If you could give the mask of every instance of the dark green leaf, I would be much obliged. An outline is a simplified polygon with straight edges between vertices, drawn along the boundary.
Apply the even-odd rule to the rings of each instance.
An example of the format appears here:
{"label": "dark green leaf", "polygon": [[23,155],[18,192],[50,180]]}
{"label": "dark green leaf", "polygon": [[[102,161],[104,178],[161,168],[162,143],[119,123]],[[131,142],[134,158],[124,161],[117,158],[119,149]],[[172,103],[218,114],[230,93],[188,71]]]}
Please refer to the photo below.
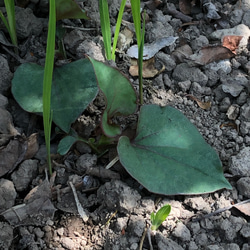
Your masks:
{"label": "dark green leaf", "polygon": [[165,107],[161,107],[156,105],[144,105],[141,109],[137,130],[137,136],[131,143],[125,135],[121,137],[118,144],[118,152],[121,163],[132,176],[146,188],[151,192],[168,195],[181,194],[196,194],[212,192],[224,188],[231,189],[231,186],[224,177],[221,162],[215,150],[207,144],[193,124],[179,111],[169,106]]}
{"label": "dark green leaf", "polygon": [[56,18],[57,20],[66,19],[89,19],[85,11],[81,9],[77,3],[73,0],[56,0]]}
{"label": "dark green leaf", "polygon": [[61,155],[65,155],[70,149],[77,140],[77,138],[72,136],[67,136],[65,137],[60,141],[58,145],[58,149],[57,152]]}
{"label": "dark green leaf", "polygon": [[[96,79],[92,64],[90,63],[88,59],[82,59],[74,62],[54,69],[51,98],[51,108],[53,111],[53,121],[64,131],[68,133],[72,124],[86,108],[92,100],[96,97],[98,90]],[[16,100],[23,109],[29,112],[42,113],[43,106],[42,103],[43,79],[44,67],[30,63],[26,63],[18,67],[14,75],[12,82],[12,92]]]}
{"label": "dark green leaf", "polygon": [[102,128],[106,136],[113,137],[118,136],[121,132],[119,126],[115,125],[116,124],[111,124],[111,119],[116,116],[121,115],[126,116],[132,114],[136,111],[137,107],[136,99],[137,100],[135,91],[128,79],[121,73],[116,69],[112,67],[108,66],[101,62],[95,60],[91,58],[89,58],[92,63],[94,67],[99,86],[105,96],[106,104],[106,108],[103,114],[102,119]]}

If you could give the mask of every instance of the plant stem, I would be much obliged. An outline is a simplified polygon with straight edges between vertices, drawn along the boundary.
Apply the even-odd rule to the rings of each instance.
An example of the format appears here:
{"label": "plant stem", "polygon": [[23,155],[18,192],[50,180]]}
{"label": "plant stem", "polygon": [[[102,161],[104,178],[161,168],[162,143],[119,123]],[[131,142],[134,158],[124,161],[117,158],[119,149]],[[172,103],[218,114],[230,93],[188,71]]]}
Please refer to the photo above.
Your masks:
{"label": "plant stem", "polygon": [[50,0],[49,3],[50,8],[49,17],[48,34],[47,41],[46,56],[44,73],[43,86],[43,119],[44,127],[45,139],[47,154],[47,160],[49,168],[49,172],[51,176],[52,173],[51,159],[50,150],[50,139],[51,135],[52,115],[53,115],[51,109],[51,94],[52,82],[54,62],[55,45],[56,25],[56,15],[55,0]]}

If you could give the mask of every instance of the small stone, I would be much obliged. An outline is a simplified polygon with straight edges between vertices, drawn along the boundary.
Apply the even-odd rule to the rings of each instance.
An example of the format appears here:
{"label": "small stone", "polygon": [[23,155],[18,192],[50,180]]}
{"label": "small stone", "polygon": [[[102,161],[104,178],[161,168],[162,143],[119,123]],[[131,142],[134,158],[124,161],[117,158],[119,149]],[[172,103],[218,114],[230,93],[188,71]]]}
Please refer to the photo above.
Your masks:
{"label": "small stone", "polygon": [[1,94],[0,95],[0,107],[4,109],[5,109],[8,104],[8,98]]}
{"label": "small stone", "polygon": [[175,62],[170,55],[167,54],[162,52],[158,52],[156,55],[156,58],[160,60],[164,65],[166,70],[168,71],[172,71],[176,66],[176,63]]}
{"label": "small stone", "polygon": [[188,250],[198,250],[199,249],[195,242],[193,241],[192,240],[189,244],[189,246]]}
{"label": "small stone", "polygon": [[44,233],[40,228],[35,228],[34,231],[35,235],[39,238],[41,239],[42,237],[43,239]]}
{"label": "small stone", "polygon": [[4,222],[0,222],[0,249],[11,249],[11,244],[13,240],[13,229],[9,224]]}
{"label": "small stone", "polygon": [[223,98],[223,99],[220,103],[220,104],[219,108],[221,112],[226,112],[230,106],[231,104],[230,98],[228,97],[227,97]]}
{"label": "small stone", "polygon": [[30,160],[26,160],[19,166],[18,170],[14,171],[11,175],[12,180],[18,192],[19,191],[23,191],[28,188],[28,186],[36,175],[36,174],[38,170],[38,161],[36,160],[28,159]]}
{"label": "small stone", "polygon": [[243,244],[243,245],[241,249],[242,250],[250,250],[250,247],[248,243],[247,243]]}
{"label": "small stone", "polygon": [[10,134],[14,135],[13,132],[16,131],[13,124],[13,120],[11,115],[6,109],[0,108],[0,118],[1,116],[0,123],[0,133],[3,134]]}
{"label": "small stone", "polygon": [[199,233],[199,232],[201,228],[200,229],[200,224],[197,222],[193,222],[192,224],[191,222],[190,229],[194,235]]}
{"label": "small stone", "polygon": [[106,183],[98,189],[97,194],[97,198],[99,202],[104,204],[108,207],[106,208],[113,209],[111,210],[117,209],[121,212],[126,213],[131,213],[138,205],[138,203],[141,198],[140,194],[135,190],[131,188],[121,181],[119,180],[113,180],[111,181]]}
{"label": "small stone", "polygon": [[[247,101],[248,95],[246,92],[242,91],[238,97],[237,98],[237,103],[238,105],[242,105]],[[250,72],[249,73],[250,75]]]}
{"label": "small stone", "polygon": [[244,176],[250,177],[250,160],[249,162],[250,156],[250,147],[244,147],[236,156],[232,156],[229,165],[229,169],[230,171],[233,175]]}
{"label": "small stone", "polygon": [[174,241],[166,237],[163,237],[165,236],[161,234],[163,233],[156,232],[155,238],[157,243],[158,249],[159,250],[184,250],[183,248]]}
{"label": "small stone", "polygon": [[230,23],[232,27],[234,27],[239,24],[240,24],[242,20],[243,14],[244,13],[242,8],[237,8],[233,10],[230,15]]}
{"label": "small stone", "polygon": [[250,104],[248,103],[246,103],[241,107],[240,114],[241,112],[240,116],[242,120],[247,121],[249,122],[250,120]]}
{"label": "small stone", "polygon": [[237,84],[228,83],[224,83],[223,85],[222,83],[222,89],[225,93],[229,93],[230,94],[234,97],[240,96],[239,95],[244,88],[244,86]]}
{"label": "small stone", "polygon": [[144,217],[140,215],[139,216],[137,215],[131,215],[129,221],[128,227],[128,231],[132,233],[131,234],[135,236],[140,237],[142,236],[146,225]]}
{"label": "small stone", "polygon": [[42,20],[41,18],[37,18],[33,13],[33,11],[29,8],[21,8],[16,6],[15,8],[16,12],[15,14],[16,16],[16,20],[18,20],[18,22],[16,22],[16,29],[17,37],[21,39],[24,39],[29,37],[32,35],[37,35],[37,36],[42,32],[43,26]]}
{"label": "small stone", "polygon": [[198,235],[197,235],[195,239],[196,244],[199,246],[206,246],[208,244],[208,240],[207,235],[206,233],[202,233]]}
{"label": "small stone", "polygon": [[227,245],[223,248],[226,250],[240,250],[240,247],[235,243],[231,243],[229,244],[225,244]]}
{"label": "small stone", "polygon": [[86,154],[82,155],[77,159],[76,164],[77,170],[81,172],[85,172],[87,170],[92,167],[95,167],[97,162],[97,156],[95,155],[89,154]]}
{"label": "small stone", "polygon": [[232,242],[235,238],[237,235],[237,233],[231,222],[227,219],[225,219],[225,221],[224,219],[220,225],[221,229],[224,231],[225,235],[225,237],[227,240]]}
{"label": "small stone", "polygon": [[199,210],[203,210],[209,213],[211,210],[210,205],[206,203],[202,197],[193,197],[189,198],[186,198],[183,202],[194,209]]}
{"label": "small stone", "polygon": [[233,104],[232,106],[231,104],[227,111],[226,116],[227,114],[228,119],[232,120],[236,120],[237,116],[238,118],[239,112],[239,106],[237,104]]}
{"label": "small stone", "polygon": [[196,39],[192,41],[191,46],[193,50],[193,51],[197,51],[203,47],[209,44],[209,41],[206,36],[200,35],[200,36],[196,38]]}
{"label": "small stone", "polygon": [[64,228],[62,226],[60,229],[59,227],[56,231],[59,236],[63,236],[64,232]]}
{"label": "small stone", "polygon": [[191,84],[191,81],[189,80],[186,81],[178,82],[178,85],[183,92],[187,92],[190,88]]}
{"label": "small stone", "polygon": [[13,182],[10,181],[2,178],[1,180],[0,178],[0,213],[5,211],[6,210],[10,208],[15,204],[15,200],[17,195],[16,190],[15,190]]}
{"label": "small stone", "polygon": [[206,250],[221,250],[221,247],[217,245],[208,245],[206,248]]}
{"label": "small stone", "polygon": [[240,131],[243,136],[248,135],[246,134],[250,135],[250,122],[244,121],[242,121],[240,127]]}
{"label": "small stone", "polygon": [[119,217],[116,222],[115,225],[117,232],[121,232],[123,229],[127,227],[128,217]]}
{"label": "small stone", "polygon": [[182,222],[178,222],[176,227],[173,232],[173,235],[178,238],[182,241],[184,242],[186,241],[190,241],[191,237],[191,235],[189,230]]}
{"label": "small stone", "polygon": [[207,84],[208,78],[200,69],[195,67],[191,67],[186,63],[182,63],[177,65],[173,72],[173,77],[177,82],[185,81],[188,79],[192,82],[196,82],[200,84],[201,86],[205,86]]}
{"label": "small stone", "polygon": [[11,81],[13,77],[13,73],[10,71],[7,59],[4,56],[0,55],[0,92],[1,94],[5,94],[10,87],[11,85]]}
{"label": "small stone", "polygon": [[250,237],[250,223],[245,223],[247,224],[244,224],[240,232],[241,235],[245,238],[249,239]]}
{"label": "small stone", "polygon": [[240,194],[248,198],[250,198],[250,177],[243,177],[237,181],[237,187]]}
{"label": "small stone", "polygon": [[64,237],[60,239],[60,242],[65,249],[74,249],[75,247],[74,241],[69,238],[70,237]]}

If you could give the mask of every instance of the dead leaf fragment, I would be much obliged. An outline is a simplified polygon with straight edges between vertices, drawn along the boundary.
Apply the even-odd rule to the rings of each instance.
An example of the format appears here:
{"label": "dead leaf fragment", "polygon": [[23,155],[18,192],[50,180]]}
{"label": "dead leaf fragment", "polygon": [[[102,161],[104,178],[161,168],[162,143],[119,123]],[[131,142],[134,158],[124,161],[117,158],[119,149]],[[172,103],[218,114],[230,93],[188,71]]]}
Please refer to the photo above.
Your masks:
{"label": "dead leaf fragment", "polygon": [[38,137],[38,133],[34,133],[30,135],[27,140],[28,144],[26,154],[25,152],[24,160],[29,159],[31,159],[37,152],[39,148]]}
{"label": "dead leaf fragment", "polygon": [[[162,67],[158,70],[155,66],[155,59],[154,57],[148,60],[143,61],[143,67],[142,74],[144,78],[152,78],[159,74],[165,70],[165,66],[163,64]],[[135,65],[131,65],[129,69],[129,73],[133,76],[138,76],[138,69],[137,60],[132,60],[132,63]]]}
{"label": "dead leaf fragment", "polygon": [[221,60],[228,59],[234,56],[234,53],[231,52],[231,50],[225,47],[220,45],[215,45],[217,46],[209,46],[202,48],[199,52],[192,55],[191,54],[190,58],[194,64],[195,63],[198,65],[205,65],[212,62]]}
{"label": "dead leaf fragment", "polygon": [[222,45],[230,50],[235,54],[236,54],[236,50],[238,49],[240,42],[243,37],[244,36],[229,35],[228,36],[224,36],[223,38]]}
{"label": "dead leaf fragment", "polygon": [[200,108],[204,109],[205,110],[206,110],[210,109],[211,105],[211,104],[210,100],[209,102],[203,102],[197,98],[191,95],[186,95],[186,96],[195,101],[196,101],[196,102]]}
{"label": "dead leaf fragment", "polygon": [[247,200],[246,203],[243,203],[235,204],[233,207],[240,211],[242,213],[248,216],[250,216],[250,200]]}
{"label": "dead leaf fragment", "polygon": [[[165,37],[157,39],[156,41],[150,44],[145,44],[143,50],[143,59],[146,60],[150,59],[150,58],[154,57],[155,54],[165,47],[170,46],[174,44],[178,37],[174,37],[170,36],[169,37]],[[138,59],[138,47],[139,46],[136,45],[132,46],[128,49],[127,54],[129,57]]]}

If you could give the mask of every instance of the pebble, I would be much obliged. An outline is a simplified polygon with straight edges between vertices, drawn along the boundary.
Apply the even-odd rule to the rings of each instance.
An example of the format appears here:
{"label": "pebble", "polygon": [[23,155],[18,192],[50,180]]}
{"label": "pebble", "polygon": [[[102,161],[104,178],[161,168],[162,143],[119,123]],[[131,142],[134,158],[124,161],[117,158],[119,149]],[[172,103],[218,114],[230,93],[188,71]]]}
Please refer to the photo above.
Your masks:
{"label": "pebble", "polygon": [[240,178],[237,182],[237,187],[240,194],[248,198],[250,198],[250,177],[244,177]]}
{"label": "pebble", "polygon": [[17,196],[16,190],[15,190],[13,182],[10,181],[6,179],[2,178],[0,180],[0,213],[5,211],[6,210],[10,208],[15,205],[15,200]]}
{"label": "pebble", "polygon": [[5,94],[10,87],[11,85],[11,81],[13,77],[13,73],[10,70],[7,59],[2,55],[0,53],[0,94]]}
{"label": "pebble", "polygon": [[173,235],[174,236],[178,238],[182,241],[184,242],[189,241],[190,241],[191,237],[190,231],[189,230],[186,226],[186,225],[181,222],[178,222],[175,228],[172,233]]}
{"label": "pebble", "polygon": [[11,178],[14,184],[17,191],[23,191],[27,189],[32,180],[36,177],[38,169],[38,160],[34,160],[30,159],[22,162],[22,163],[18,168],[18,169],[11,174]]}
{"label": "pebble", "polygon": [[98,189],[97,194],[97,198],[99,202],[104,204],[108,207],[106,208],[114,209],[118,209],[118,211],[125,213],[131,213],[138,205],[139,200],[140,202],[141,196],[136,190],[135,190],[131,188],[126,184],[119,180],[113,180],[111,181],[106,183]]}

